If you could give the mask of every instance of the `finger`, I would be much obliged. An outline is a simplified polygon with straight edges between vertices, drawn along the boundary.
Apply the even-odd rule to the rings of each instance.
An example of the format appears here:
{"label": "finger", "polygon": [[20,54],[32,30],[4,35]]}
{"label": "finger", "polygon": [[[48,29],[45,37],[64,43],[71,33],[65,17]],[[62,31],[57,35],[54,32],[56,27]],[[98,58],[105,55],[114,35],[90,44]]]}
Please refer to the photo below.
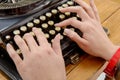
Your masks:
{"label": "finger", "polygon": [[90,0],[90,5],[94,13],[96,19],[100,22],[100,19],[97,8],[94,2],[94,0]]}
{"label": "finger", "polygon": [[35,47],[39,47],[38,46],[35,40],[31,34],[30,33],[26,33],[23,37],[31,51],[33,51],[37,48]]}
{"label": "finger", "polygon": [[52,45],[53,48],[56,53],[57,54],[61,56],[62,56],[62,53],[60,43],[60,34],[58,34],[54,39]]}
{"label": "finger", "polygon": [[29,49],[26,43],[25,42],[20,36],[16,35],[14,38],[15,41],[18,46],[23,54],[24,58],[25,57],[28,55],[29,51]]}
{"label": "finger", "polygon": [[82,46],[82,45],[87,43],[87,41],[83,38],[82,38],[75,32],[69,29],[65,29],[64,31],[68,37],[72,39],[74,41],[80,46]]}
{"label": "finger", "polygon": [[81,30],[83,32],[84,31],[84,27],[82,26],[82,22],[81,22],[74,18],[70,18],[68,19],[54,25],[57,26],[62,27],[70,25]]}
{"label": "finger", "polygon": [[73,12],[78,14],[79,16],[83,21],[88,19],[90,17],[88,15],[82,7],[78,6],[70,6],[72,7],[68,7],[60,9],[61,12]]}
{"label": "finger", "polygon": [[37,28],[33,28],[33,32],[34,32],[40,45],[43,46],[41,45],[46,45],[44,46],[48,45],[48,42],[43,32],[41,31]]}
{"label": "finger", "polygon": [[82,0],[73,0],[80,5],[82,8],[83,6],[83,10],[84,8],[87,13],[91,18],[95,18],[94,13],[92,10],[92,8],[86,3]]}
{"label": "finger", "polygon": [[7,44],[7,47],[6,47],[9,54],[9,55],[14,62],[17,68],[22,62],[22,60],[13,48],[10,44]]}

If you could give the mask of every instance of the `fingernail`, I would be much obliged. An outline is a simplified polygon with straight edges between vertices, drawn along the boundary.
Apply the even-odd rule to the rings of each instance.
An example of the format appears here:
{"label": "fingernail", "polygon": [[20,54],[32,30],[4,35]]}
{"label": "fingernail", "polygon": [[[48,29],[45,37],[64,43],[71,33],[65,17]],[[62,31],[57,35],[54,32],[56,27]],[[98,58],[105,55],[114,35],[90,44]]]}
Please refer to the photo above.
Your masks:
{"label": "fingernail", "polygon": [[69,35],[70,34],[70,30],[68,29],[66,29],[64,30],[65,34]]}
{"label": "fingernail", "polygon": [[16,39],[21,38],[19,37],[21,36],[17,35],[13,38]]}
{"label": "fingernail", "polygon": [[54,26],[58,26],[59,23],[55,23],[57,24],[54,24]]}
{"label": "fingernail", "polygon": [[57,35],[60,40],[60,33]]}
{"label": "fingernail", "polygon": [[11,48],[11,44],[9,42],[6,46],[7,49]]}
{"label": "fingernail", "polygon": [[38,28],[34,27],[32,29],[34,30]]}

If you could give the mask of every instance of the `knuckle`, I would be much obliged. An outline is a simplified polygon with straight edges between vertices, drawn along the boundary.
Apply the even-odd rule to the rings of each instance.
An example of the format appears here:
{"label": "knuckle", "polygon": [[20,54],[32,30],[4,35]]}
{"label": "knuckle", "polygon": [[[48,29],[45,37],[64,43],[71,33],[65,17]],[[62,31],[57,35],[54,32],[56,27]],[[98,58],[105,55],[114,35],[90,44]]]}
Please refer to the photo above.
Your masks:
{"label": "knuckle", "polygon": [[95,8],[94,13],[97,14],[98,12],[97,8],[96,10]]}
{"label": "knuckle", "polygon": [[69,38],[74,38],[75,37],[77,33],[73,32],[72,30],[69,36],[71,37]]}
{"label": "knuckle", "polygon": [[88,6],[85,8],[89,11],[93,10],[92,9],[92,8]]}
{"label": "knuckle", "polygon": [[16,53],[13,53],[11,54],[10,55],[11,58],[16,58]]}
{"label": "knuckle", "polygon": [[79,6],[78,7],[77,5],[75,10],[78,12],[81,12],[79,11],[83,8]]}

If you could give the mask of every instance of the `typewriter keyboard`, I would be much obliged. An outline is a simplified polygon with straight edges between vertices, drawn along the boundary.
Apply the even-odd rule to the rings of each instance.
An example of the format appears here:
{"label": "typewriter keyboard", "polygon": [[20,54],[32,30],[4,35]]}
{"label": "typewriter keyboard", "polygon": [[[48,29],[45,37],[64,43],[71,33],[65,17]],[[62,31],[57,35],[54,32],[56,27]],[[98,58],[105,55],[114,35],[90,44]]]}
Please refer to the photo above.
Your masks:
{"label": "typewriter keyboard", "polygon": [[[58,10],[61,8],[72,6],[74,6],[77,4],[70,0],[63,0],[63,3],[61,0],[61,3],[57,3],[53,5],[51,5],[43,10],[20,22],[10,27],[5,29],[0,32],[1,34],[1,38],[3,42],[4,46],[5,45],[8,43],[12,44],[15,49],[19,55],[20,53],[21,55],[21,52],[17,45],[15,43],[13,39],[15,35],[20,35],[21,37],[26,33],[31,33],[34,37],[36,39],[35,35],[32,31],[33,26],[34,27],[36,27],[40,30],[43,31],[43,32],[49,43],[51,43],[53,39],[56,35],[56,34],[60,33],[61,35],[61,46],[64,58],[67,57],[68,57],[69,54],[76,49],[76,44],[68,38],[64,32],[64,28],[66,28],[66,27],[74,31],[75,31],[82,36],[82,33],[78,30],[74,28],[71,26],[66,26],[63,28],[55,26],[54,25],[54,24],[62,21],[69,18],[74,17],[75,17],[75,18],[80,20],[80,19],[75,13],[65,12],[67,13],[62,13]],[[77,54],[75,57],[78,56]]]}

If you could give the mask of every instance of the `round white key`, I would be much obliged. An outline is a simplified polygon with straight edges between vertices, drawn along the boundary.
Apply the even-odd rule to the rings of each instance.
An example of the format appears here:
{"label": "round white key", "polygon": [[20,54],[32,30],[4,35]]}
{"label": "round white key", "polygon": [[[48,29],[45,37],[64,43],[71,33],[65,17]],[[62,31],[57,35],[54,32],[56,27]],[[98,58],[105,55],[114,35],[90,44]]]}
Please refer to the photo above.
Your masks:
{"label": "round white key", "polygon": [[27,31],[27,27],[26,26],[22,26],[21,25],[20,30],[24,32]]}
{"label": "round white key", "polygon": [[40,20],[39,19],[35,19],[32,21],[36,24],[40,24]]}
{"label": "round white key", "polygon": [[20,31],[18,30],[14,30],[13,33],[15,35],[19,35],[20,33]]}
{"label": "round white key", "polygon": [[8,35],[4,37],[8,40],[10,40],[11,36],[9,35]]}
{"label": "round white key", "polygon": [[52,13],[48,12],[47,14],[46,12],[46,16],[50,18],[51,16],[52,18]]}
{"label": "round white key", "polygon": [[48,24],[47,23],[43,23],[42,25],[42,29],[43,27],[44,29],[48,28]]}
{"label": "round white key", "polygon": [[52,35],[55,35],[56,31],[55,33],[55,30],[51,30],[48,32]]}
{"label": "round white key", "polygon": [[54,14],[57,14],[58,11],[55,9],[54,8],[51,12]]}
{"label": "round white key", "polygon": [[52,26],[54,25],[54,21],[48,21],[48,23],[51,27]]}
{"label": "round white key", "polygon": [[72,1],[68,1],[67,4],[71,6],[75,5],[74,4],[74,2]]}
{"label": "round white key", "polygon": [[32,22],[28,22],[30,23],[27,23],[27,26],[30,28],[34,27],[34,24]]}
{"label": "round white key", "polygon": [[67,6],[68,8],[68,4],[63,4],[62,7],[66,8]]}
{"label": "round white key", "polygon": [[61,32],[61,27],[55,27],[55,30],[59,32],[60,30]]}
{"label": "round white key", "polygon": [[44,16],[40,16],[40,20],[45,21],[46,19],[46,17]]}
{"label": "round white key", "polygon": [[47,39],[51,37],[50,36],[48,33],[45,33],[45,36]]}

